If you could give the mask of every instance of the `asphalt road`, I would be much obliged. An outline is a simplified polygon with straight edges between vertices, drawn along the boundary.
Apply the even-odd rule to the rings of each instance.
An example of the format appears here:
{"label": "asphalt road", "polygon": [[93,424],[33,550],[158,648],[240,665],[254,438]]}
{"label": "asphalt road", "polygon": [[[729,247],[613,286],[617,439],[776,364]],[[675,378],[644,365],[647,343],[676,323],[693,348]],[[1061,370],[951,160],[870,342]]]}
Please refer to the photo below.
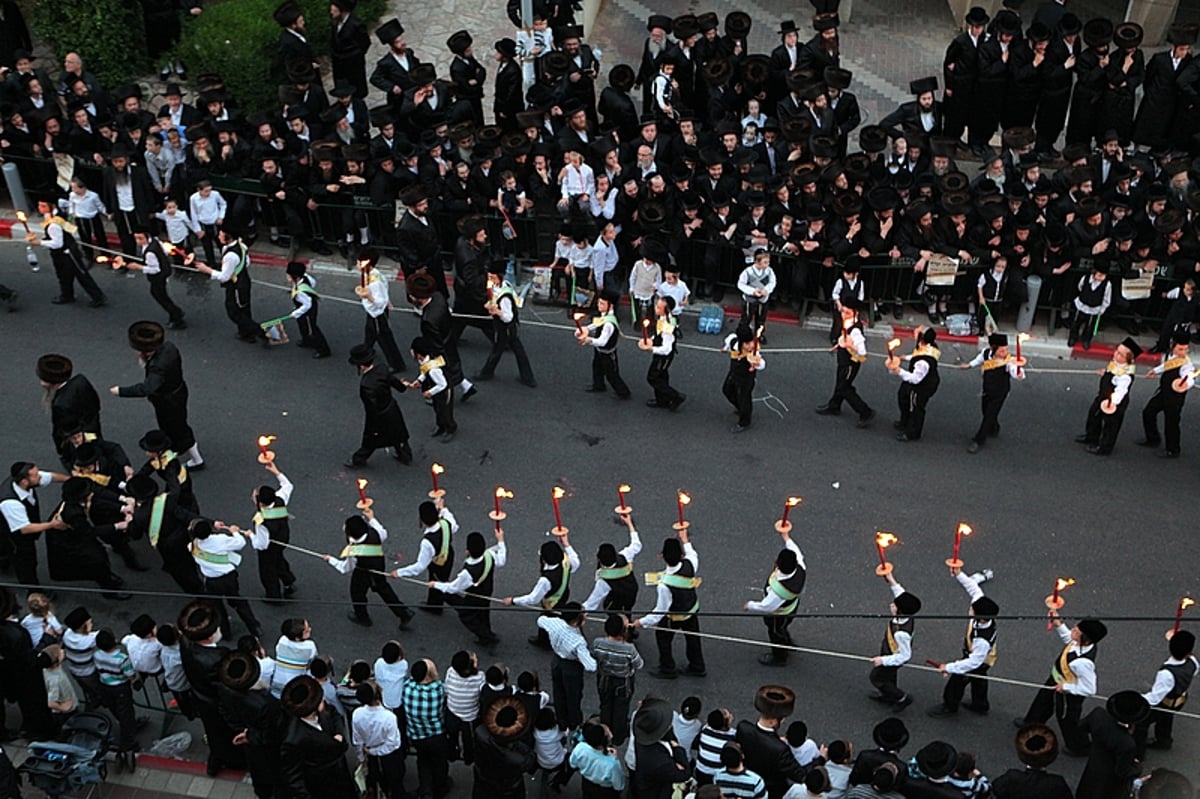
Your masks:
{"label": "asphalt road", "polygon": [[[677,414],[645,408],[647,356],[625,342],[620,357],[634,400],[584,394],[591,356],[576,345],[568,331],[526,325],[522,331],[540,387],[519,386],[511,359],[457,415],[461,432],[450,445],[432,441],[433,412],[410,393],[399,398],[414,436],[415,463],[404,468],[380,452],[364,470],[379,518],[393,534],[388,547],[410,561],[417,549],[416,506],[430,487],[429,464],[441,462],[448,503],[465,529],[487,530],[492,489],[499,483],[516,493],[507,504],[510,565],[498,574],[497,594],[524,593],[536,577],[536,552],[552,523],[551,488],[568,488],[561,510],[586,566],[572,586],[581,600],[591,588],[590,562],[599,542],[624,540],[611,514],[619,482],[634,486],[628,498],[647,546],[636,571],[656,569],[658,547],[675,516],[674,491],[688,490],[704,612],[735,613],[760,591],[780,543],[772,527],[788,494],[805,499],[791,516],[808,565],[808,580],[793,634],[801,646],[870,656],[878,652],[884,621],[827,616],[886,613],[890,593],[875,573],[874,531],[892,530],[902,542],[888,553],[904,586],[924,599],[923,615],[952,618],[919,620],[913,663],[957,658],[968,599],[945,568],[957,522],[965,519],[977,532],[962,544],[967,569],[992,568],[997,577],[985,588],[1007,614],[1040,617],[1055,577],[1074,577],[1063,614],[1109,619],[1110,637],[1100,645],[1100,690],[1146,689],[1167,650],[1162,636],[1180,596],[1196,593],[1192,492],[1196,459],[1193,407],[1185,410],[1184,456],[1168,462],[1133,444],[1153,383],[1138,380],[1122,440],[1112,458],[1092,458],[1076,443],[1097,378],[1092,374],[1035,374],[1013,390],[1002,418],[1004,433],[973,457],[964,450],[978,422],[979,376],[946,368],[974,353],[951,346],[943,352],[943,378],[920,443],[893,441],[896,382],[874,358],[859,379],[860,392],[880,413],[872,429],[855,430],[852,415],[825,419],[812,413],[832,388],[832,355],[770,352],[757,389],[791,409],[779,416],[757,403],[753,430],[737,437],[727,432],[734,419],[719,390],[728,360],[718,353],[686,350],[677,358],[673,379],[689,400]],[[353,305],[324,300],[320,317],[337,356],[318,362],[293,344],[269,349],[236,341],[216,285],[190,275],[171,289],[188,314],[189,330],[168,334],[182,352],[191,392],[191,419],[209,468],[195,478],[203,511],[232,523],[249,521],[251,489],[267,477],[256,462],[255,436],[274,433],[279,465],[295,483],[293,541],[319,551],[338,552],[341,520],[355,509],[354,476],[340,465],[357,443],[361,422],[355,374],[343,356],[361,334],[362,311]],[[17,244],[0,251],[3,282],[23,293],[20,310],[0,316],[5,346],[0,357],[0,429],[6,458],[55,462],[33,364],[42,352],[66,353],[103,394],[105,432],[130,450],[154,420],[148,402],[110,398],[105,389],[141,378],[125,329],[136,319],[162,317],[143,280],[100,275],[110,307],[50,306],[55,289],[49,263],[32,275]],[[746,718],[757,685],[784,681],[799,693],[796,713],[820,742],[844,737],[866,747],[880,707],[867,699],[869,665],[815,654],[795,655],[786,671],[758,665],[759,647],[706,640],[707,679],[662,683],[643,676],[638,687],[678,701],[691,692]],[[1033,692],[1025,687],[993,685],[991,716],[935,721],[922,712],[940,700],[941,677],[907,668],[900,681],[918,700],[903,714],[913,734],[908,752],[937,737],[979,754],[979,768],[994,775],[1013,765],[1011,718],[1023,714]],[[347,580],[316,559],[291,553],[300,584],[296,610],[255,605],[269,631],[293,613],[309,617],[319,646],[343,669],[354,656],[373,659],[394,630],[389,613],[374,603],[375,628],[367,632],[346,624]],[[1039,618],[1001,621],[997,676],[1041,683],[1060,647]],[[471,639],[454,617],[420,616],[401,638],[410,659],[427,655],[443,664]],[[528,611],[499,611],[493,623],[503,640],[494,657],[519,669],[537,667],[549,686],[549,658],[524,643],[535,622]],[[140,611],[172,619],[181,599],[145,597],[114,605],[89,592],[85,599],[96,618],[120,631]],[[1200,721],[1180,719],[1172,753],[1152,753],[1147,766],[1168,765],[1200,778]],[[281,269],[255,268],[255,318],[279,316],[291,307],[285,293],[262,285],[285,282]],[[764,640],[757,618],[704,617],[705,632]],[[825,335],[776,324],[768,328],[772,348],[820,348]],[[461,351],[470,375],[488,351],[479,332],[468,331]],[[320,275],[323,295],[351,297],[352,277]],[[139,590],[171,592],[167,576],[125,574]],[[558,310],[527,306],[523,320],[569,324]],[[393,319],[403,349],[416,330],[415,318]],[[243,593],[259,595],[254,565],[242,566]],[[719,338],[688,331],[685,344],[718,347]],[[1063,757],[1056,767],[1074,780],[1083,763]],[[401,598],[417,603],[424,589],[400,584]],[[1049,368],[1093,369],[1099,364],[1049,362]],[[642,652],[654,663],[653,638],[642,637]],[[63,591],[59,615],[69,611],[73,598]],[[653,592],[643,588],[638,605],[649,608]],[[1116,621],[1117,617],[1159,617],[1152,621]]]}

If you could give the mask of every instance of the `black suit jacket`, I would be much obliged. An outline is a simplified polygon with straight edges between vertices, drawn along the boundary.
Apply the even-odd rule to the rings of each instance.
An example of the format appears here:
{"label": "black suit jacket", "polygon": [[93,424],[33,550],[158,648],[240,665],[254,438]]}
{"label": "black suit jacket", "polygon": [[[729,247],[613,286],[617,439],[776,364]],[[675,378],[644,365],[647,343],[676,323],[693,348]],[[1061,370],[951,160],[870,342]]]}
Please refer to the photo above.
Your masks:
{"label": "black suit jacket", "polygon": [[1073,799],[1072,791],[1063,776],[1033,769],[1011,769],[995,779],[992,784],[994,799]]}
{"label": "black suit jacket", "polygon": [[[134,208],[133,214],[139,224],[149,225],[150,215],[157,206],[157,197],[148,173],[143,165],[131,165],[127,168],[132,187]],[[116,214],[120,209],[116,187],[117,175],[111,164],[103,168],[103,183],[101,196],[109,213]]]}
{"label": "black suit jacket", "polygon": [[[903,132],[907,127],[924,132],[923,126],[921,122],[919,104],[915,100],[901,104],[897,109],[880,121],[880,125],[888,130],[891,135],[896,136]],[[935,101],[933,111],[934,122],[932,130],[925,133],[931,136],[940,136],[943,128],[943,104],[939,101]]]}
{"label": "black suit jacket", "polygon": [[791,783],[803,783],[807,770],[798,763],[786,741],[782,740],[776,732],[762,729],[755,722],[742,721],[737,724],[736,739],[743,749],[745,768],[758,774],[764,781],[770,799],[781,799]]}
{"label": "black suit jacket", "polygon": [[[403,94],[391,91],[397,86],[406,91],[410,90],[414,84],[409,74],[410,69],[405,69],[396,59],[389,50],[377,63],[369,79],[370,84],[384,92],[388,97],[391,103],[398,106],[403,102]],[[416,53],[410,49],[405,52],[410,68],[415,67],[419,62]]]}
{"label": "black suit jacket", "polygon": [[74,374],[56,392],[51,402],[52,436],[57,450],[61,452],[67,439],[66,425],[73,420],[81,425],[84,431],[102,437],[100,418],[101,404],[98,394],[88,379],[82,374]]}
{"label": "black suit jacket", "polygon": [[518,64],[511,60],[503,63],[496,72],[493,105],[493,111],[497,124],[506,130],[513,130],[517,129],[516,114],[524,110],[523,76]]}
{"label": "black suit jacket", "polygon": [[[294,799],[357,799],[358,793],[344,756],[348,746],[348,732],[344,721],[334,710],[327,708],[318,716],[321,729],[317,729],[301,719],[291,719],[280,749],[282,781],[286,794]],[[334,739],[338,734],[342,740]]]}

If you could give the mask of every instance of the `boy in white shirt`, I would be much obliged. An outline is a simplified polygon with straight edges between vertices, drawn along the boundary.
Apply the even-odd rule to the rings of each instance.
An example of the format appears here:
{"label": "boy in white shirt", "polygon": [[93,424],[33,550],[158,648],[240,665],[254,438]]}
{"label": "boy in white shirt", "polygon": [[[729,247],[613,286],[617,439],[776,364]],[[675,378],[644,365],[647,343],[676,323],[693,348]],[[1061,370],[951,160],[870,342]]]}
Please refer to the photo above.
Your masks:
{"label": "boy in white shirt", "polygon": [[442,443],[448,443],[454,439],[457,429],[457,424],[453,415],[453,392],[450,388],[444,372],[445,362],[441,356],[433,357],[431,344],[423,337],[417,337],[411,343],[410,352],[418,364],[419,374],[417,379],[406,383],[409,388],[419,391],[423,397],[432,401],[437,427],[431,436],[442,439]]}
{"label": "boy in white shirt", "polygon": [[766,345],[765,327],[768,303],[777,283],[775,274],[770,262],[770,253],[764,248],[755,249],[752,262],[740,273],[737,286],[743,297],[744,305],[742,323],[748,323],[753,331],[760,331],[757,336],[760,344]]}
{"label": "boy in white shirt", "polygon": [[409,667],[400,643],[392,640],[383,645],[380,657],[374,662],[373,673],[381,691],[381,695],[383,706],[393,711],[401,706],[402,688],[407,679]]}
{"label": "boy in white shirt", "polygon": [[656,289],[658,296],[663,297],[671,297],[674,301],[674,306],[671,312],[676,317],[681,315],[690,298],[690,290],[687,285],[680,277],[680,271],[677,265],[670,263],[662,264],[663,280]]}
{"label": "boy in white shirt", "polygon": [[196,192],[192,194],[189,200],[189,209],[194,231],[203,244],[207,263],[213,263],[215,259],[215,245],[217,238],[217,227],[223,224],[227,208],[227,203],[221,194],[213,189],[211,182],[205,180],[198,183]]}
{"label": "boy in white shirt", "polygon": [[156,636],[157,629],[154,619],[143,613],[130,624],[131,633],[123,637],[120,643],[127,651],[134,670],[143,675],[158,675],[163,672],[162,647]]}
{"label": "boy in white shirt", "polygon": [[172,245],[170,254],[176,264],[182,264],[184,256],[191,251],[189,237],[196,226],[185,211],[180,210],[176,198],[167,198],[164,202],[164,210],[156,213],[155,218],[164,223],[166,234],[166,240]]}
{"label": "boy in white shirt", "polygon": [[81,178],[75,177],[70,182],[71,189],[67,198],[59,201],[59,207],[70,215],[78,228],[77,238],[94,261],[97,254],[91,246],[107,247],[106,233],[103,224],[103,218],[107,214],[107,210],[100,196],[89,188]]}

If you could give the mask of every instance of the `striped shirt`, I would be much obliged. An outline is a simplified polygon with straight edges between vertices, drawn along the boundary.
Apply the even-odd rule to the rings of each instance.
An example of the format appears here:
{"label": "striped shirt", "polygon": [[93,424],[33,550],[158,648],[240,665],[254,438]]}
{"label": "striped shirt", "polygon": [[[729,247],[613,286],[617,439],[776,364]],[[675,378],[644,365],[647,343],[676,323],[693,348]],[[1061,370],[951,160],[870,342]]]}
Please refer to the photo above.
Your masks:
{"label": "striped shirt", "polygon": [[764,799],[767,795],[765,784],[763,780],[758,774],[744,768],[739,773],[733,773],[723,768],[714,775],[714,784],[720,788],[723,797],[738,799]]}
{"label": "striped shirt", "polygon": [[592,653],[597,663],[597,671],[603,677],[625,679],[633,676],[636,671],[645,665],[642,657],[634,644],[625,641],[613,640],[606,637],[593,639],[592,646]]}
{"label": "striped shirt", "polygon": [[71,675],[77,678],[82,677],[89,677],[95,674],[96,670],[93,657],[96,647],[95,642],[96,632],[80,634],[68,629],[63,635],[63,645],[65,652],[67,669]]}
{"label": "striped shirt", "polygon": [[712,776],[722,769],[720,754],[725,745],[735,740],[736,734],[735,729],[717,730],[705,724],[697,737],[697,747],[695,769],[704,774]]}
{"label": "striped shirt", "polygon": [[282,635],[278,640],[275,649],[275,668],[270,680],[270,692],[274,697],[279,698],[283,689],[290,680],[306,673],[310,662],[318,655],[317,644],[310,639],[297,642]]}
{"label": "striped shirt", "polygon": [[135,676],[135,671],[128,655],[118,646],[111,651],[105,652],[98,649],[94,651],[94,664],[102,685],[109,686],[127,685]]}
{"label": "striped shirt", "polygon": [[461,676],[455,669],[451,668],[447,672],[444,682],[445,686],[447,709],[456,717],[465,722],[473,722],[478,718],[480,709],[480,693],[485,681],[484,673],[479,672],[467,677]]}

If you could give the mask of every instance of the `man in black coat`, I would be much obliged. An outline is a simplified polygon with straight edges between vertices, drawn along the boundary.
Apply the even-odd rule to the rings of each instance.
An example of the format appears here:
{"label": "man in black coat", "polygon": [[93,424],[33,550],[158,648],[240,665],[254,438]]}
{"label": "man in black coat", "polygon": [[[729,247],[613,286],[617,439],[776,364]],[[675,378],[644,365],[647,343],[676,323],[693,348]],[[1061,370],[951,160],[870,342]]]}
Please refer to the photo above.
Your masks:
{"label": "man in black coat", "polygon": [[1015,744],[1019,760],[1025,765],[1023,769],[1010,769],[993,781],[992,788],[995,799],[1073,799],[1073,795],[1066,781],[1061,775],[1048,773],[1047,769],[1058,756],[1058,744],[1056,735],[1052,729],[1042,724],[1023,725],[1016,735]]}
{"label": "man in black coat", "polygon": [[202,722],[209,749],[207,772],[209,776],[216,776],[222,768],[241,769],[245,767],[245,755],[243,748],[234,744],[235,731],[226,723],[219,710],[220,664],[232,650],[220,644],[221,637],[220,628],[222,613],[210,600],[199,599],[191,602],[183,608],[176,622],[181,638],[181,663],[195,699],[197,712]]}
{"label": "man in black coat", "polygon": [[398,260],[406,280],[419,272],[423,271],[432,277],[439,292],[445,296],[449,294],[441,258],[438,232],[433,220],[429,215],[429,200],[422,187],[414,184],[401,194],[400,200],[406,207],[406,212],[397,227]]}
{"label": "man in black coat", "polygon": [[101,587],[105,598],[121,600],[132,598],[130,594],[116,592],[125,582],[112,572],[107,551],[101,542],[101,537],[111,541],[115,551],[127,557],[134,557],[124,533],[129,523],[123,520],[114,524],[96,526],[90,515],[90,506],[93,493],[93,482],[85,477],[71,477],[63,484],[62,503],[56,512],[65,524],[65,529],[46,531],[47,565],[50,577],[56,581],[72,581],[93,580]]}
{"label": "man in black coat", "polygon": [[36,656],[29,633],[18,621],[18,612],[22,609],[9,589],[0,586],[0,729],[4,728],[6,704],[10,702],[17,704],[21,712],[23,727],[28,730],[33,740],[52,740],[57,729],[50,714],[42,671],[36,662]]}
{"label": "man in black coat", "polygon": [[944,128],[943,104],[935,99],[938,84],[936,76],[910,81],[910,91],[916,99],[902,104],[878,123],[894,138],[903,135],[906,130],[919,130],[930,136],[942,136]]}
{"label": "man in black coat", "polygon": [[160,492],[158,485],[150,476],[135,476],[126,482],[125,493],[135,500],[134,512],[126,531],[132,541],[145,536],[162,560],[162,570],[169,574],[184,594],[203,595],[204,589],[199,570],[190,548],[192,540],[188,526],[198,515],[179,504],[178,496],[171,492]]}
{"label": "man in black coat", "polygon": [[525,109],[522,69],[516,60],[517,53],[515,40],[505,37],[495,42],[494,47],[495,55],[498,66],[495,77],[495,85],[493,101],[493,111],[495,122],[506,132],[518,131],[519,127],[516,116]]}
{"label": "man in black coat", "polygon": [[788,743],[780,736],[785,719],[794,711],[795,695],[791,689],[778,685],[767,685],[759,688],[755,697],[754,705],[760,716],[756,724],[745,719],[737,724],[735,741],[742,747],[745,768],[759,775],[765,783],[769,799],[781,799],[792,783],[803,783],[807,770],[797,762]]}
{"label": "man in black coat", "polygon": [[609,86],[601,91],[598,107],[599,115],[603,121],[614,126],[622,141],[628,141],[639,136],[639,117],[635,104],[628,94],[634,83],[635,76],[631,66],[624,64],[618,64],[609,71]]}
{"label": "man in black coat", "polygon": [[280,699],[280,708],[290,718],[279,750],[284,794],[293,799],[357,799],[358,792],[344,756],[349,746],[345,719],[336,711],[325,705],[321,685],[311,676],[303,675],[294,678],[285,686]]}
{"label": "man in black coat", "polygon": [[455,294],[453,310],[455,315],[451,336],[456,343],[467,325],[482,329],[489,342],[493,339],[493,324],[484,306],[488,299],[487,286],[487,276],[492,254],[483,220],[477,217],[464,220],[461,234],[455,246]]}
{"label": "man in black coat", "polygon": [[533,747],[523,738],[533,723],[527,708],[520,698],[513,696],[503,696],[488,705],[474,730],[474,775],[473,796],[487,795],[493,799],[518,799],[525,796],[524,773],[533,771],[537,765]]}
{"label": "man in black coat", "polygon": [[1151,710],[1148,701],[1135,691],[1125,690],[1113,694],[1108,700],[1105,708],[1095,708],[1082,721],[1081,728],[1092,740],[1086,765],[1074,795],[1091,799],[1123,799],[1129,795],[1133,779],[1141,774],[1141,765],[1137,755],[1137,745],[1133,733],[1135,727],[1146,722]]}
{"label": "man in black coat", "polygon": [[73,363],[65,355],[47,354],[38,359],[36,369],[38,379],[49,400],[52,426],[52,439],[56,449],[68,469],[71,465],[64,456],[68,438],[75,428],[98,437],[102,435],[100,420],[101,405],[97,392],[85,376],[73,373]]}
{"label": "man in black coat", "polygon": [[[445,296],[438,292],[434,281],[427,274],[417,274],[407,281],[408,300],[420,313],[420,334],[432,347],[434,356],[441,355],[445,361],[444,374],[451,390],[456,386],[461,386],[463,402],[469,401],[478,391],[465,377],[457,347],[457,337],[454,333],[455,323]],[[483,267],[486,281],[486,260]]]}
{"label": "man in black coat", "polygon": [[978,46],[978,77],[973,95],[973,109],[969,122],[969,144],[977,156],[984,157],[990,150],[989,143],[1005,107],[1005,92],[1009,82],[1009,66],[1013,50],[1020,46],[1017,42],[1021,32],[1020,18],[1014,13],[1005,9],[998,12],[994,22],[996,34]]}
{"label": "man in black coat", "polygon": [[874,772],[882,763],[889,762],[897,766],[900,780],[897,784],[902,786],[904,777],[907,773],[907,761],[899,756],[899,752],[908,742],[909,734],[905,725],[899,718],[893,717],[884,720],[875,726],[872,733],[877,749],[865,749],[858,754],[849,776],[849,785],[856,785],[870,783]]}
{"label": "man in black coat", "polygon": [[1134,124],[1132,139],[1134,143],[1149,148],[1155,152],[1163,150],[1170,145],[1178,101],[1179,79],[1183,72],[1195,57],[1190,51],[1197,39],[1197,27],[1193,25],[1172,25],[1166,37],[1171,49],[1160,52],[1151,57],[1146,65],[1142,99]]}
{"label": "man in black coat", "polygon": [[1046,63],[1041,70],[1041,93],[1034,125],[1037,134],[1035,150],[1039,157],[1048,160],[1056,160],[1060,154],[1053,146],[1065,126],[1071,91],[1073,86],[1076,60],[1082,51],[1079,36],[1083,25],[1075,14],[1064,14],[1059,21],[1057,28],[1051,28],[1055,33],[1046,50]]}
{"label": "man in black coat", "polygon": [[664,699],[646,698],[640,704],[634,716],[632,725],[637,767],[632,779],[631,794],[639,799],[669,799],[673,794],[675,784],[686,781],[692,773],[687,752],[675,741],[672,726],[672,708]]}
{"label": "man in black coat", "polygon": [[385,93],[390,104],[398,111],[402,105],[405,91],[415,87],[410,73],[419,63],[416,54],[408,48],[404,38],[404,28],[398,20],[393,18],[376,29],[375,34],[379,41],[387,47],[388,51],[377,63],[369,79],[369,83]]}
{"label": "man in black coat", "polygon": [[350,468],[360,468],[377,448],[391,447],[395,458],[405,464],[410,463],[412,458],[408,432],[403,414],[391,393],[393,388],[403,393],[408,388],[403,380],[391,374],[386,366],[375,364],[375,350],[360,344],[352,348],[348,362],[357,367],[360,378],[359,393],[365,415],[361,444],[344,465]]}
{"label": "man in black coat", "polygon": [[334,84],[342,80],[355,87],[354,98],[365,98],[368,92],[365,62],[366,55],[370,47],[370,39],[365,24],[352,13],[358,0],[332,0],[330,7],[332,20],[330,54]]}
{"label": "man in black coat", "polygon": [[667,15],[653,14],[649,16],[646,28],[649,34],[644,43],[642,56],[636,76],[634,85],[642,89],[643,108],[641,113],[648,114],[654,107],[652,84],[659,71],[657,57],[671,47],[666,34],[672,29],[672,19]]}
{"label": "man in black coat", "polygon": [[[29,31],[18,3],[13,0],[3,0],[0,4],[0,64],[7,67],[12,65],[16,59],[16,51],[21,50],[28,52],[34,50]],[[48,83],[44,85],[48,92],[52,88]]]}
{"label": "man in black coat", "polygon": [[236,650],[224,656],[217,671],[220,681],[218,688],[219,712],[228,726],[236,732],[235,741],[239,740],[245,751],[247,765],[256,795],[262,797],[280,796],[280,751],[286,720],[281,713],[280,704],[265,687],[255,687],[261,676],[261,669],[258,659],[252,654]]}
{"label": "man in black coat", "polygon": [[458,30],[447,39],[447,46],[454,56],[449,69],[449,77],[455,89],[455,96],[459,99],[467,101],[472,111],[471,117],[477,128],[482,127],[484,123],[482,100],[486,81],[487,71],[475,57],[473,50],[473,38],[467,30]]}
{"label": "man in black coat", "polygon": [[112,395],[123,397],[146,397],[154,408],[158,427],[166,433],[175,451],[179,452],[185,466],[194,472],[202,469],[204,463],[193,432],[188,422],[188,388],[183,375],[181,354],[173,343],[165,341],[165,329],[155,321],[141,321],[130,326],[128,336],[130,345],[138,354],[138,359],[145,371],[145,379],[140,383],[122,387],[114,386],[109,390]]}
{"label": "man in black coat", "polygon": [[280,83],[292,64],[307,64],[315,69],[320,68],[305,34],[305,21],[302,9],[294,0],[285,0],[273,13],[273,18],[282,28],[280,33],[274,71],[276,77]]}
{"label": "man in black coat", "polygon": [[974,115],[976,87],[978,76],[978,47],[985,39],[985,28],[989,21],[988,13],[982,7],[974,6],[968,13],[964,21],[966,29],[955,37],[947,48],[943,62],[943,72],[945,112],[944,135],[959,141],[968,122]]}
{"label": "man in black coat", "polygon": [[114,222],[121,244],[122,252],[133,257],[136,253],[136,245],[133,235],[133,229],[140,226],[149,227],[151,219],[150,215],[158,206],[158,197],[145,166],[131,162],[132,153],[126,145],[119,143],[114,145],[108,157],[109,163],[103,168],[101,197],[106,207],[109,220]]}

